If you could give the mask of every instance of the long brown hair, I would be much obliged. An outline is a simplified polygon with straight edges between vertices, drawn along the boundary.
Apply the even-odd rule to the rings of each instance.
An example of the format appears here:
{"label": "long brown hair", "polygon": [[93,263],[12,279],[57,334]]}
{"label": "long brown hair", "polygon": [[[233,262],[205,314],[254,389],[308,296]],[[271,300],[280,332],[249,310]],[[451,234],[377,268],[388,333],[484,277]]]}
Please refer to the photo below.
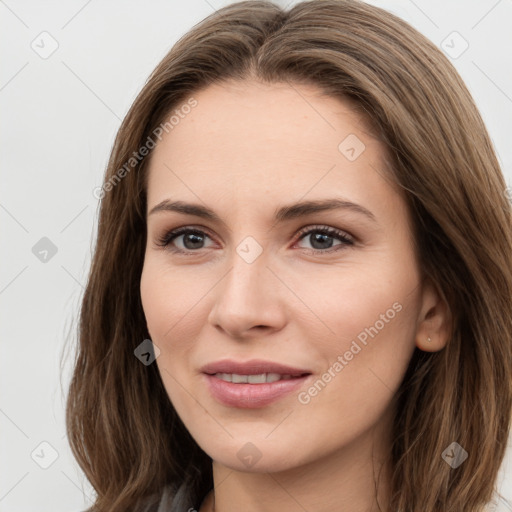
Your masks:
{"label": "long brown hair", "polygon": [[[80,310],[77,353],[66,409],[68,438],[74,455],[98,495],[92,510],[115,512],[134,510],[145,497],[158,494],[167,485],[189,484],[193,500],[203,496],[213,486],[211,460],[197,445],[179,419],[165,391],[156,364],[145,366],[134,356],[134,350],[148,335],[139,289],[146,242],[146,176],[150,156],[129,161],[149,141],[174,109],[189,102],[195,92],[215,82],[256,78],[265,82],[311,83],[330,96],[350,100],[369,121],[391,156],[392,179],[403,189],[411,214],[421,270],[435,282],[448,304],[453,318],[453,331],[445,349],[431,354],[416,349],[398,394],[399,411],[393,425],[391,512],[478,512],[490,500],[506,448],[511,422],[512,396],[512,217],[505,182],[488,134],[471,95],[451,63],[435,45],[401,19],[381,9],[356,0],[315,0],[296,4],[288,12],[267,1],[247,1],[228,5],[208,17],[182,37],[154,70],[123,121],[116,138],[105,175],[94,255]],[[440,456],[454,440],[469,453],[469,458],[454,470]]]}

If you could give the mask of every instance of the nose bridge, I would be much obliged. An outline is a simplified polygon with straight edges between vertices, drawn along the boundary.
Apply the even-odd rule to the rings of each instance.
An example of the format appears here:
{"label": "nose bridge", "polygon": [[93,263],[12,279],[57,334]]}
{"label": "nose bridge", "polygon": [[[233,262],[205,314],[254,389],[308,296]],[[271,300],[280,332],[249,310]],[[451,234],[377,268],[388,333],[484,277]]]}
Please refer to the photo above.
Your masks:
{"label": "nose bridge", "polygon": [[254,326],[275,326],[278,321],[277,316],[280,308],[276,307],[277,294],[276,279],[272,272],[266,267],[269,263],[268,252],[253,237],[246,237],[235,247],[229,259],[229,265],[230,269],[218,288],[214,305],[209,320],[232,334],[242,332]]}
{"label": "nose bridge", "polygon": [[267,267],[268,263],[268,250],[264,250],[263,246],[251,236],[246,237],[235,247],[230,259],[230,266],[231,270],[226,278],[226,283],[224,288],[225,294],[229,294],[241,304],[248,303],[257,302],[258,294],[262,293],[268,284],[268,280],[272,276]]}

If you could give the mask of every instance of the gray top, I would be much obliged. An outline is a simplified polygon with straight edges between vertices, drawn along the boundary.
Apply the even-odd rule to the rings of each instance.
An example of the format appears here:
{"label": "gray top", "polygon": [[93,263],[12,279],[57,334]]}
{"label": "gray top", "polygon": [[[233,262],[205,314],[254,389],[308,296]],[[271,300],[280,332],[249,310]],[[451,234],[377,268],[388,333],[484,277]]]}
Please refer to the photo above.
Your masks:
{"label": "gray top", "polygon": [[173,493],[171,487],[167,486],[164,490],[157,512],[197,512],[199,509],[204,497],[197,504],[191,495],[190,490],[184,483],[178,489],[176,493]]}
{"label": "gray top", "polygon": [[160,493],[149,496],[144,505],[136,510],[138,512],[197,512],[199,509],[205,496],[198,501],[192,495],[190,488],[185,483],[177,488],[175,485],[167,485]]}

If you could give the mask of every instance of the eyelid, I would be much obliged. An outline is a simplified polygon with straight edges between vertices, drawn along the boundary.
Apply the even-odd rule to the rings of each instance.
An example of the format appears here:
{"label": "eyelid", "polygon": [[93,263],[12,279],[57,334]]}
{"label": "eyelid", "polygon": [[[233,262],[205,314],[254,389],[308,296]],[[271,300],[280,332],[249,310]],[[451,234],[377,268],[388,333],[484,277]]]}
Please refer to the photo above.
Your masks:
{"label": "eyelid", "polygon": [[[214,241],[216,236],[212,236],[211,231],[204,226],[198,225],[184,225],[179,227],[168,230],[166,230],[162,236],[157,237],[156,244],[159,247],[170,250],[172,252],[180,254],[188,254],[199,253],[202,249],[194,250],[189,250],[169,247],[174,240],[180,236],[192,232],[198,232],[207,236]],[[296,240],[293,245],[298,243],[312,232],[323,232],[328,235],[342,240],[341,245],[349,246],[353,245],[357,242],[357,238],[345,230],[324,224],[309,224],[298,231],[295,236]],[[336,249],[330,248],[325,250],[317,249],[312,249],[302,248],[305,250],[315,254],[335,252],[341,249]]]}
{"label": "eyelid", "polygon": [[327,234],[336,236],[344,238],[353,242],[357,241],[355,237],[349,233],[347,231],[324,224],[317,224],[315,225],[310,225],[306,226],[300,230],[297,234],[298,240],[302,240],[302,235],[306,234],[310,234],[310,232],[318,231],[322,231],[327,232]]}

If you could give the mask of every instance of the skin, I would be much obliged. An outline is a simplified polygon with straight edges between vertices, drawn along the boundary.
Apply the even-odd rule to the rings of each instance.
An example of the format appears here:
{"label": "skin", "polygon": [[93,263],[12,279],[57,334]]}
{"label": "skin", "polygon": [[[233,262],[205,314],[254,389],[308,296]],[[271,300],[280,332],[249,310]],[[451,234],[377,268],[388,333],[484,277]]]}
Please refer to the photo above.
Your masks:
{"label": "skin", "polygon": [[[312,86],[244,81],[212,85],[193,96],[199,102],[155,147],[149,167],[148,211],[165,199],[198,203],[213,209],[224,222],[164,210],[147,216],[148,237],[140,290],[149,333],[161,352],[156,361],[169,398],[196,442],[213,460],[216,512],[253,511],[373,511],[385,506],[389,497],[389,466],[386,460],[391,440],[391,424],[395,411],[394,399],[415,347],[429,351],[442,350],[447,340],[449,312],[434,285],[422,277],[414,250],[410,219],[403,197],[384,171],[385,150],[346,101],[323,95]],[[299,391],[306,392],[348,349],[361,332],[373,325],[397,302],[402,308],[377,333],[307,404],[300,402],[296,391],[265,407],[253,409],[229,407],[213,399],[199,370],[204,364],[228,357],[237,360],[260,358],[308,369],[313,374]],[[371,211],[376,220],[349,209],[329,210],[278,223],[271,219],[276,208],[303,200],[327,199],[340,196]],[[315,231],[300,239],[300,229],[326,225],[351,235],[355,244],[347,245],[335,236],[315,244]],[[171,230],[184,226],[204,230],[203,237],[178,236],[167,248],[157,246],[157,240]],[[350,134],[355,134],[366,149],[352,162],[337,147]],[[263,252],[250,264],[235,250],[247,236],[254,238]],[[236,454],[250,441],[256,448],[260,460],[250,466]],[[213,511],[213,492],[202,503],[200,512]],[[378,491],[373,490],[380,471]],[[187,254],[171,252],[173,246]]]}

